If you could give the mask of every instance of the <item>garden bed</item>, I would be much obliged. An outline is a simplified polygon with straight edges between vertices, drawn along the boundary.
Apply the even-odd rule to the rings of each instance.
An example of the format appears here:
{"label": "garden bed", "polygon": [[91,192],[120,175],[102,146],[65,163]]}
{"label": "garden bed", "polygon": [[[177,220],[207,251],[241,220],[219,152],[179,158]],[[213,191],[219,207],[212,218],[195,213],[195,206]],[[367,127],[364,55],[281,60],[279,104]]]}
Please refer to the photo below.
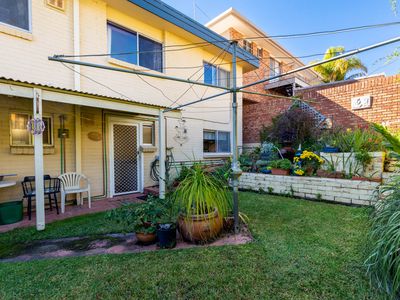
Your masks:
{"label": "garden bed", "polygon": [[322,200],[348,204],[369,206],[377,201],[376,188],[380,185],[377,182],[356,180],[337,179],[314,177],[292,176],[285,176],[251,173],[243,173],[240,179],[240,188],[245,190],[262,191],[274,194],[279,194],[308,199]]}

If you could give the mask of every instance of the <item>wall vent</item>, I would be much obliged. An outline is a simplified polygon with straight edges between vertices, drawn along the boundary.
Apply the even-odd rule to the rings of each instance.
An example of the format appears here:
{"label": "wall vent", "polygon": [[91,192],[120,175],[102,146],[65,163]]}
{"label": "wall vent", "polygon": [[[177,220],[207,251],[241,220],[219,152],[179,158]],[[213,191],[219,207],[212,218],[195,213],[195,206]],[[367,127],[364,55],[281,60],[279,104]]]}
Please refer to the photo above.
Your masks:
{"label": "wall vent", "polygon": [[55,8],[61,10],[65,10],[65,0],[45,0],[47,1],[47,5],[53,8]]}

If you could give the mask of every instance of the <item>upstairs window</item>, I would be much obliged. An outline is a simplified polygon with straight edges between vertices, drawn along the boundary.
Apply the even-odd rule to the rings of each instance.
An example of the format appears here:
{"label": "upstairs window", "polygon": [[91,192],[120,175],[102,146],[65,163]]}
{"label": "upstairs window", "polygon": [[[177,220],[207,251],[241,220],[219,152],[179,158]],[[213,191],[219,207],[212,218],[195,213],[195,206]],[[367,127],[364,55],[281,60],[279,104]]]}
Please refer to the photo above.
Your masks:
{"label": "upstairs window", "polygon": [[28,31],[30,31],[30,0],[0,0],[0,22],[9,25]]}
{"label": "upstairs window", "polygon": [[247,40],[243,40],[243,49],[250,53],[252,53],[252,42],[251,42]]}
{"label": "upstairs window", "polygon": [[[281,74],[281,63],[276,60],[272,58],[270,60],[270,77],[273,77]],[[275,78],[275,79],[270,80],[270,82],[275,82],[279,80],[279,78]]]}
{"label": "upstairs window", "polygon": [[258,58],[262,58],[263,56],[263,48],[257,48],[257,56]]}
{"label": "upstairs window", "polygon": [[230,72],[209,63],[204,62],[204,83],[229,88],[230,86]]}
{"label": "upstairs window", "polygon": [[231,148],[230,133],[231,132],[223,131],[204,130],[203,133],[203,152],[206,153],[230,153]]}
{"label": "upstairs window", "polygon": [[110,57],[132,64],[142,66],[155,71],[162,72],[163,70],[163,59],[162,61],[163,53],[163,49],[162,44],[142,36],[137,33],[109,23],[108,25],[109,39]]}

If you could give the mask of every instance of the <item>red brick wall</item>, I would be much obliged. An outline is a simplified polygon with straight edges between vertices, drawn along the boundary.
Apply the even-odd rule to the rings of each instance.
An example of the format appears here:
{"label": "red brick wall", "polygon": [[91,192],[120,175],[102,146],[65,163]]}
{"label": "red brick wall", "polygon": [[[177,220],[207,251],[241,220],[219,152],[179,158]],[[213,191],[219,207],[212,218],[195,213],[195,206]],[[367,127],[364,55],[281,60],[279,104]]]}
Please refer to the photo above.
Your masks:
{"label": "red brick wall", "polygon": [[[300,95],[302,99],[316,101],[308,104],[310,104],[327,117],[333,120],[334,125],[339,125],[347,128],[352,127],[365,127],[371,122],[382,123],[392,128],[400,128],[400,75],[387,77],[383,76],[379,76],[339,83],[308,88],[296,92],[296,95]],[[372,103],[371,108],[356,110],[351,110],[351,97],[367,95],[371,95]]]}
{"label": "red brick wall", "polygon": [[[259,142],[260,131],[264,125],[267,125],[271,123],[272,118],[286,109],[292,104],[290,100],[247,94],[243,93],[243,143],[255,143]],[[243,79],[243,84],[245,85],[256,81],[268,77],[270,73],[269,67],[270,63],[270,53],[263,47],[263,53],[260,59],[260,66],[257,70],[245,73]],[[247,91],[260,93],[279,94],[264,90],[265,83],[246,88]],[[242,39],[244,36],[239,32],[233,28],[229,28],[230,39]],[[252,47],[252,51],[254,55],[257,55],[257,45],[253,40]],[[282,71],[288,71],[292,67],[288,65],[282,65]],[[238,45],[242,46],[242,40],[240,40]]]}

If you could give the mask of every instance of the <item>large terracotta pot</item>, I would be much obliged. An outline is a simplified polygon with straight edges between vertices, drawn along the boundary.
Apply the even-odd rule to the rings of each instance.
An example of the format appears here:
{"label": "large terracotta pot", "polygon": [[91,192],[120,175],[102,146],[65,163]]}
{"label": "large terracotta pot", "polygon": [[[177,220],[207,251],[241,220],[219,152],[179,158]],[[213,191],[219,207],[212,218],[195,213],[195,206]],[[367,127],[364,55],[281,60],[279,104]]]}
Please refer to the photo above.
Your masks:
{"label": "large terracotta pot", "polygon": [[208,241],[217,236],[221,232],[223,225],[223,218],[220,217],[217,210],[213,212],[208,214],[202,215],[192,215],[189,219],[185,216],[181,215],[178,220],[179,228],[182,235],[184,239],[188,240],[193,242]]}

